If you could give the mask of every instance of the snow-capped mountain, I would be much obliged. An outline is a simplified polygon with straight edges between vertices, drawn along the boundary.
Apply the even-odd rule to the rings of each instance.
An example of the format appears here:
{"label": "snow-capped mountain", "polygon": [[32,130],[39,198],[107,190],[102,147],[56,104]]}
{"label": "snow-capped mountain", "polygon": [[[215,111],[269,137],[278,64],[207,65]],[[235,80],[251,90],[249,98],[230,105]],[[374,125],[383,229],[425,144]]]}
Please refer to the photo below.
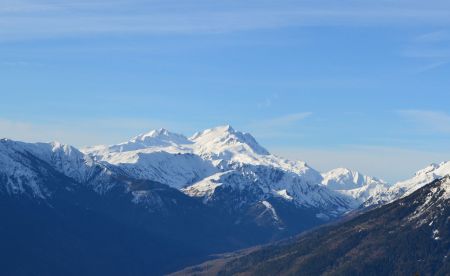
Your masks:
{"label": "snow-capped mountain", "polygon": [[[227,171],[218,173],[184,189],[185,193],[191,196],[201,197],[206,203],[218,200],[218,195],[229,189],[239,192],[238,194],[245,198],[238,200],[236,207],[241,205],[250,204],[263,201],[268,198],[276,197],[304,208],[317,208],[330,215],[336,216],[344,212],[349,210],[351,203],[347,198],[324,187],[316,184],[318,182],[309,182],[311,177],[305,180],[302,176],[292,172],[286,171],[276,168],[265,166],[243,165]],[[246,198],[250,189],[254,200]]]}
{"label": "snow-capped mountain", "polygon": [[230,126],[228,125],[205,130],[194,134],[190,139],[194,145],[193,149],[195,153],[208,159],[216,161],[222,161],[245,163],[259,162],[262,156],[266,156],[270,153],[256,142],[257,141],[249,134],[236,131]]}
{"label": "snow-capped mountain", "polygon": [[322,184],[331,189],[339,193],[350,197],[355,199],[357,205],[364,203],[371,197],[377,194],[384,192],[389,189],[390,185],[383,181],[374,177],[367,176],[360,173],[356,171],[352,171],[348,169],[344,168],[337,168],[321,175],[323,176]]}
{"label": "snow-capped mountain", "polygon": [[216,190],[227,190],[238,191],[246,200],[240,202],[240,206],[260,203],[270,197],[278,197],[298,206],[306,208],[316,208],[325,212],[329,215],[336,216],[349,210],[355,206],[354,200],[346,195],[335,192],[321,185],[322,175],[304,162],[287,160],[271,154],[259,144],[254,137],[247,133],[236,131],[230,126],[220,126],[196,133],[190,138],[161,129],[140,135],[127,142],[109,146],[96,146],[83,150],[95,160],[116,165],[135,178],[154,180],[182,190],[188,195],[202,198],[205,203],[218,200],[215,196]]}
{"label": "snow-capped mountain", "polygon": [[203,159],[193,153],[193,143],[183,135],[172,133],[164,129],[154,130],[147,133],[139,135],[126,142],[115,145],[107,146],[102,145],[83,149],[82,151],[98,161],[116,165],[122,169],[129,175],[136,178],[153,180],[177,188],[181,188],[198,181],[218,171],[210,162]]}
{"label": "snow-capped mountain", "polygon": [[6,185],[0,189],[5,189],[12,194],[18,194],[27,191],[31,191],[33,196],[44,198],[49,195],[50,191],[41,183],[43,177],[50,173],[48,166],[67,177],[71,178],[77,182],[87,182],[95,176],[101,169],[91,158],[73,147],[56,142],[48,143],[26,143],[14,141],[7,139],[0,139],[0,174]]}
{"label": "snow-capped mountain", "polygon": [[376,178],[364,175],[356,171],[352,171],[346,168],[338,168],[323,174],[323,179],[322,183],[331,189],[336,190],[351,190],[363,187],[364,186],[375,183],[377,184],[385,182]]}
{"label": "snow-capped mountain", "polygon": [[231,126],[227,125],[204,130],[193,135],[189,140],[193,142],[192,147],[193,153],[198,155],[205,159],[211,160],[213,164],[222,169],[225,169],[236,166],[236,164],[245,164],[259,166],[267,166],[293,172],[304,176],[308,181],[316,183],[321,177],[317,171],[311,169],[305,162],[299,161],[291,161],[271,154],[257,142],[251,134],[234,130]]}
{"label": "snow-capped mountain", "polygon": [[[139,135],[126,142],[115,145],[106,146],[102,145],[82,149],[83,152],[91,156],[96,160],[106,161],[113,164],[134,164],[139,162],[140,157],[158,152],[164,152],[172,154],[190,154],[199,156],[202,160],[207,160],[215,166],[225,171],[230,165],[241,164],[265,165],[295,172],[300,174],[310,169],[305,162],[297,161],[291,161],[277,157],[271,154],[259,144],[251,134],[237,131],[230,126],[226,125],[205,130],[194,134],[192,137],[188,138],[180,134],[175,134],[164,129],[154,130],[144,134]],[[189,181],[183,184],[191,184]],[[317,173],[316,178],[320,177]],[[168,183],[170,186],[174,183]]]}
{"label": "snow-capped mountain", "polygon": [[114,153],[130,152],[137,151],[147,152],[160,151],[163,149],[167,152],[174,153],[187,153],[191,152],[189,146],[192,142],[182,135],[173,133],[163,128],[138,135],[130,140],[116,145],[106,146],[103,145],[85,148],[83,152],[90,153],[96,157],[101,158],[113,159]]}

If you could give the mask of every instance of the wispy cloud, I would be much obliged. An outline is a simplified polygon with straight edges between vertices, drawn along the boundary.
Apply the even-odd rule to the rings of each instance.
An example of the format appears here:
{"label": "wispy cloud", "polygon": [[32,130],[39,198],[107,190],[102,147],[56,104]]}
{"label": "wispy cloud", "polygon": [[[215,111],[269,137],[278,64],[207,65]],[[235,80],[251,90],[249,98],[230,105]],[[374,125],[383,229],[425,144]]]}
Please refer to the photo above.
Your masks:
{"label": "wispy cloud", "polygon": [[0,36],[2,40],[44,38],[48,37],[105,34],[189,34],[227,32],[296,26],[352,25],[429,24],[446,26],[450,24],[450,5],[438,0],[427,1],[426,5],[419,1],[386,1],[380,6],[378,1],[348,1],[338,4],[334,1],[317,2],[305,1],[228,1],[221,3],[197,0],[177,1],[139,1],[135,0],[123,1],[103,1],[99,0],[92,2],[78,0],[59,2],[39,0],[29,1],[20,1],[0,0]]}
{"label": "wispy cloud", "polygon": [[425,59],[437,61],[435,60],[439,60],[446,59],[450,58],[450,46],[449,48],[443,47],[428,47],[414,46],[413,48],[405,50],[404,52],[404,56],[412,58]]}
{"label": "wispy cloud", "polygon": [[300,113],[295,113],[282,116],[266,120],[258,123],[259,125],[264,126],[269,128],[274,127],[283,127],[290,126],[311,116],[313,112],[298,112]]}
{"label": "wispy cloud", "polygon": [[257,103],[258,108],[268,108],[272,106],[275,101],[279,98],[279,95],[276,93],[265,98],[261,101]]}
{"label": "wispy cloud", "polygon": [[429,71],[445,66],[450,63],[450,59],[448,60],[444,60],[431,63],[421,67],[415,72],[420,73],[421,73]]}
{"label": "wispy cloud", "polygon": [[0,65],[11,67],[25,67],[35,65],[41,65],[37,63],[35,63],[24,61],[19,60],[17,61],[0,61]]}
{"label": "wispy cloud", "polygon": [[422,73],[437,69],[445,66],[450,63],[450,32],[444,29],[425,33],[414,38],[404,50],[403,52],[403,56],[408,58],[415,59],[425,64],[420,66],[414,73]]}
{"label": "wispy cloud", "polygon": [[417,125],[417,127],[424,131],[430,131],[442,133],[450,133],[450,115],[444,112],[437,111],[423,110],[401,110],[397,112],[405,118]]}
{"label": "wispy cloud", "polygon": [[314,113],[310,112],[300,112],[296,113],[293,113],[278,117],[263,120],[251,123],[244,128],[251,131],[256,137],[267,138],[274,138],[295,139],[303,137],[303,133],[293,132],[292,128],[298,127],[300,122],[310,117]]}
{"label": "wispy cloud", "polygon": [[446,30],[437,30],[439,31],[435,31],[423,34],[415,38],[415,41],[423,43],[433,43],[445,41],[450,41],[450,32]]}

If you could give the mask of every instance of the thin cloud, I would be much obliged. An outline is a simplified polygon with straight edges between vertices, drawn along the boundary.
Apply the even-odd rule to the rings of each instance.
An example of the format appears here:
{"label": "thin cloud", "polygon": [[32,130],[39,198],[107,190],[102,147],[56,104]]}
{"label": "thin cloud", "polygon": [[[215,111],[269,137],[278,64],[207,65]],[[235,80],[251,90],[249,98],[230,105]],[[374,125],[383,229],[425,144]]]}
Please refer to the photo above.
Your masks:
{"label": "thin cloud", "polygon": [[278,94],[274,94],[267,97],[262,101],[257,104],[258,108],[268,108],[272,106],[275,101],[279,98]]}
{"label": "thin cloud", "polygon": [[281,138],[285,139],[287,138],[292,139],[296,139],[304,137],[304,135],[299,133],[294,133],[288,129],[295,126],[300,122],[310,117],[314,113],[310,112],[301,112],[289,114],[282,116],[259,121],[246,126],[246,129],[250,130],[251,133],[257,137],[264,138]]}
{"label": "thin cloud", "polygon": [[4,40],[16,40],[102,34],[186,34],[217,33],[299,26],[371,25],[412,24],[428,24],[449,26],[450,22],[450,5],[439,1],[424,4],[417,1],[406,1],[391,3],[386,2],[381,7],[377,1],[368,1],[363,4],[358,1],[346,1],[347,5],[337,4],[332,1],[318,3],[306,1],[293,2],[289,1],[274,2],[246,1],[232,1],[217,5],[202,1],[189,1],[181,3],[176,1],[99,1],[91,3],[84,1],[72,1],[64,4],[39,0],[14,2],[0,0],[0,37]]}
{"label": "thin cloud", "polygon": [[444,112],[437,111],[423,110],[401,110],[397,112],[405,118],[410,121],[417,125],[418,128],[424,131],[430,131],[442,133],[450,133],[450,115]]}
{"label": "thin cloud", "polygon": [[423,34],[415,38],[416,43],[417,42],[426,43],[435,43],[445,41],[450,41],[450,32],[449,32],[446,30],[438,30],[440,31],[436,31]]}
{"label": "thin cloud", "polygon": [[263,121],[258,123],[259,126],[263,126],[267,128],[276,127],[283,127],[290,126],[311,116],[313,112],[302,112],[298,113],[295,113],[282,116],[266,120]]}
{"label": "thin cloud", "polygon": [[446,59],[450,58],[450,47],[449,49],[445,48],[436,48],[426,47],[428,48],[418,47],[414,46],[414,47],[410,49],[406,49],[403,53],[404,57],[415,58],[433,60],[437,60]]}
{"label": "thin cloud", "polygon": [[414,38],[407,47],[403,50],[402,55],[408,58],[415,59],[425,64],[426,65],[421,65],[418,69],[414,70],[414,73],[422,73],[437,69],[446,66],[450,61],[450,33],[446,30],[440,30],[436,31],[425,33]]}
{"label": "thin cloud", "polygon": [[450,63],[450,60],[446,60],[444,61],[440,61],[431,63],[425,66],[421,67],[417,70],[417,73],[422,73],[434,70],[438,68],[445,66]]}
{"label": "thin cloud", "polygon": [[33,63],[25,61],[2,61],[0,64],[1,65],[12,67],[23,67],[35,65],[41,65],[37,63]]}

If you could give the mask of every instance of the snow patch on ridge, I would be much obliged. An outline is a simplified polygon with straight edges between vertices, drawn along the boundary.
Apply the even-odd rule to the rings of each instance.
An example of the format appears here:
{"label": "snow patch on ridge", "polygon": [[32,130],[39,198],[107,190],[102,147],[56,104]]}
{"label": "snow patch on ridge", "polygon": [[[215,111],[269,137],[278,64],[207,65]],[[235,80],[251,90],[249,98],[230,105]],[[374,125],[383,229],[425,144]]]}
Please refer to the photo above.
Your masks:
{"label": "snow patch on ridge", "polygon": [[221,180],[223,176],[228,174],[232,172],[228,171],[227,172],[223,172],[217,173],[202,180],[186,188],[182,189],[182,191],[186,194],[190,196],[197,197],[207,197],[211,196],[214,192],[216,188],[222,185]]}
{"label": "snow patch on ridge", "polygon": [[425,199],[416,209],[413,214],[408,217],[408,222],[417,222],[416,226],[420,226],[426,224],[430,226],[434,225],[434,220],[442,215],[446,207],[448,206],[450,197],[450,175],[443,178],[431,188]]}
{"label": "snow patch on ridge", "polygon": [[[265,200],[261,202],[266,208],[267,211],[270,212],[270,213],[272,217],[275,221],[279,222],[280,220],[277,214],[275,209],[273,207],[268,201]],[[260,214],[262,215],[265,213]]]}

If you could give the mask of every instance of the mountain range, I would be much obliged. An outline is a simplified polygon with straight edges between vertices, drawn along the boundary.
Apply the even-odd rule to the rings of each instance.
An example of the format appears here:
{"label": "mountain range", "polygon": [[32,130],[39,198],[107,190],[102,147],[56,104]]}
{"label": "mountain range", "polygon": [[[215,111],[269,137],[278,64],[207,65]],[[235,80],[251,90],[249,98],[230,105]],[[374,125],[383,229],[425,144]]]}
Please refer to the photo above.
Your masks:
{"label": "mountain range", "polygon": [[450,219],[450,175],[422,187],[406,196],[391,203],[367,212],[343,222],[326,226],[291,239],[218,259],[193,268],[186,269],[175,275],[449,275],[450,271]]}
{"label": "mountain range", "polygon": [[[5,139],[0,139],[0,195],[2,204],[1,213],[7,222],[0,230],[0,239],[5,248],[0,259],[4,272],[11,275],[48,274],[82,275],[113,274],[141,275],[146,274],[157,275],[167,273],[209,258],[211,254],[229,251],[285,238],[358,211],[377,207],[409,196],[427,184],[450,173],[450,162],[432,165],[420,171],[411,179],[393,185],[342,167],[322,174],[301,161],[290,161],[274,155],[260,145],[252,135],[235,130],[230,126],[220,126],[199,132],[189,138],[163,129],[153,130],[116,145],[101,145],[80,149],[59,143],[27,143]],[[20,260],[26,258],[32,263],[28,266],[20,266]],[[111,264],[110,259],[119,260]]]}

